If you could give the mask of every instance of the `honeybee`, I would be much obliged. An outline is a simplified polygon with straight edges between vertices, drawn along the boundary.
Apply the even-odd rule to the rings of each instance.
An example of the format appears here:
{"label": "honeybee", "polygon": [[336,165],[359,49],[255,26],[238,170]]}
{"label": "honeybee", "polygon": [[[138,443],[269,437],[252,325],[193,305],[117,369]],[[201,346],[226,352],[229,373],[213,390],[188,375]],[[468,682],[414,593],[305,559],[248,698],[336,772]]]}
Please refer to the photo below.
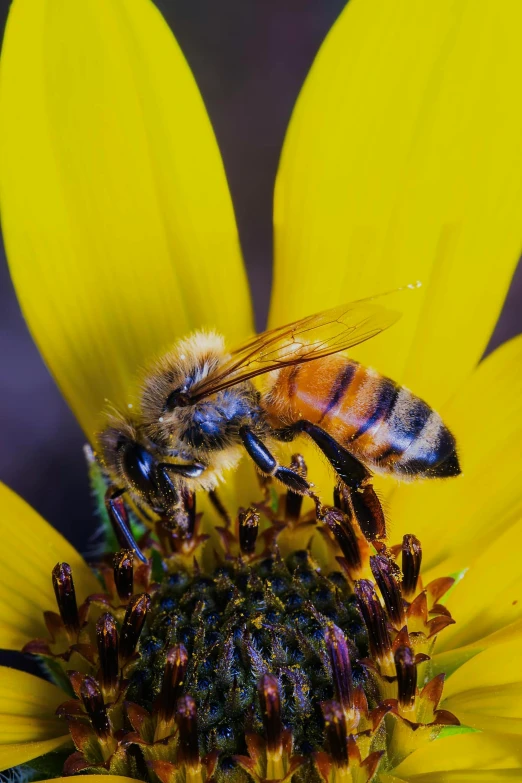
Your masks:
{"label": "honeybee", "polygon": [[108,500],[109,509],[122,525],[126,524],[116,499],[126,491],[144,512],[152,511],[174,527],[183,528],[182,499],[199,488],[212,493],[228,469],[233,469],[246,452],[262,474],[275,478],[295,494],[312,494],[312,486],[299,471],[281,465],[276,456],[277,444],[305,435],[312,439],[333,466],[343,487],[350,491],[352,510],[360,515],[363,529],[371,540],[384,535],[384,519],[370,481],[372,472],[389,473],[401,478],[444,478],[460,474],[455,439],[433,408],[404,387],[340,353],[387,330],[400,316],[372,298],[346,304],[254,336],[234,351],[227,352],[222,337],[213,332],[200,331],[180,341],[149,370],[142,384],[138,413],[132,417],[114,414],[98,437],[99,456],[114,485]]}

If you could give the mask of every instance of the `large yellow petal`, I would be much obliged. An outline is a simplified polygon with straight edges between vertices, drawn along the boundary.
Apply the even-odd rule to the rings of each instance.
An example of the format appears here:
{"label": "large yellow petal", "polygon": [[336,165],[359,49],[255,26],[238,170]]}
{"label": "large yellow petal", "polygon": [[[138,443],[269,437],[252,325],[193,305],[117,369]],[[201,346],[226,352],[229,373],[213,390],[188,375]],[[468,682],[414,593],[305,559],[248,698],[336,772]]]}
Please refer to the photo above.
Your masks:
{"label": "large yellow petal", "polygon": [[15,0],[10,11],[3,47],[1,71],[0,192],[4,237],[13,279],[26,320],[45,359],[87,434],[91,437],[106,399],[120,407],[132,400],[133,377],[140,366],[189,330],[202,325],[215,327],[235,341],[251,329],[250,303],[233,210],[219,150],[199,93],[185,59],[157,9],[149,0],[81,0]]}
{"label": "large yellow petal", "polygon": [[[452,480],[405,484],[394,489],[389,504],[391,538],[398,541],[403,533],[414,532],[422,542],[424,567],[431,568],[443,562],[446,575],[469,566],[477,554],[481,555],[491,545],[522,518],[522,485],[520,481],[520,466],[522,459],[522,337],[517,337],[504,345],[487,358],[460,387],[453,401],[444,408],[443,416],[455,433],[464,474]],[[489,579],[498,570],[505,576],[504,557],[491,556],[488,568]]]}
{"label": "large yellow petal", "polygon": [[[117,783],[135,783],[139,779],[134,779],[129,777],[113,775],[82,775],[82,780],[87,781],[87,783],[97,783],[98,781],[101,783],[109,783],[114,780]],[[41,783],[66,783],[70,783],[70,777],[60,777],[42,781]]]}
{"label": "large yellow petal", "polygon": [[353,354],[409,386],[435,407],[441,406],[473,369],[488,342],[521,249],[522,187],[522,103],[515,100],[522,76],[519,42],[522,29],[522,5],[516,0],[492,0],[422,2],[406,0],[383,4],[380,0],[351,0],[322,46],[298,100],[284,145],[275,196],[275,279],[271,315],[272,324],[420,279],[424,286],[406,306],[406,315],[398,325]]}
{"label": "large yellow petal", "polygon": [[439,639],[438,650],[446,650],[476,642],[493,633],[522,619],[522,566],[519,549],[513,542],[519,541],[522,534],[522,518],[518,524],[508,529],[503,535],[499,536],[475,558],[449,595],[445,603],[457,623],[446,629]]}
{"label": "large yellow petal", "polygon": [[69,734],[42,741],[8,744],[10,745],[0,745],[0,771],[25,763],[71,743],[71,738]]}
{"label": "large yellow petal", "polygon": [[48,635],[43,620],[43,610],[57,610],[51,577],[52,570],[57,562],[68,562],[72,569],[77,598],[81,603],[89,594],[99,592],[101,586],[79,553],[54,529],[15,493],[4,485],[0,483],[0,537],[3,543],[0,549],[0,648],[19,649],[30,639]]}
{"label": "large yellow petal", "polygon": [[58,687],[40,678],[28,673],[0,666],[0,769],[4,769],[27,761],[57,748],[71,741],[65,725],[55,714],[56,709],[67,697]]}
{"label": "large yellow petal", "polygon": [[518,639],[513,642],[489,648],[466,663],[449,677],[445,685],[441,707],[457,715],[462,724],[478,729],[497,732],[522,734],[522,641]]}
{"label": "large yellow petal", "polygon": [[522,773],[520,768],[513,768],[511,769],[489,770],[454,770],[447,772],[445,771],[443,777],[437,772],[422,773],[410,775],[406,778],[400,778],[394,775],[381,775],[379,778],[379,783],[491,783],[520,783]]}
{"label": "large yellow petal", "polygon": [[[522,773],[522,746],[517,736],[479,732],[470,734],[460,734],[431,742],[405,759],[392,773],[405,780],[432,783],[437,783],[448,780],[456,783],[460,780],[472,780],[494,781],[506,779],[519,780]],[[477,777],[461,777],[454,775],[456,771],[479,773]],[[495,771],[502,771],[503,775],[495,776]],[[490,777],[482,773],[486,770],[490,771]],[[515,771],[518,773],[519,777],[510,774]]]}

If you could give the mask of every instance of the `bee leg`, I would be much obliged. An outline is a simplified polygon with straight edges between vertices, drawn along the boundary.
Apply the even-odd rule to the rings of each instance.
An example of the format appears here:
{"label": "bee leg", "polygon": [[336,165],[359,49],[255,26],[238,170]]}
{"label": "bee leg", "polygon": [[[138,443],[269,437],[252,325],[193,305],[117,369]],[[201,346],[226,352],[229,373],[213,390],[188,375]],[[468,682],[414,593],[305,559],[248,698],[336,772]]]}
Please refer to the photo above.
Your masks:
{"label": "bee leg", "polygon": [[247,452],[262,473],[273,476],[280,481],[291,490],[299,494],[311,495],[311,487],[307,480],[292,469],[281,466],[266,446],[248,426],[242,426],[239,431],[240,436]]}
{"label": "bee leg", "polygon": [[384,515],[381,504],[370,482],[372,474],[361,462],[343,447],[330,435],[326,431],[314,424],[305,420],[300,420],[282,433],[282,438],[288,438],[295,434],[308,434],[327,458],[341,479],[346,488],[354,514],[365,537],[371,541],[385,537],[386,532]]}
{"label": "bee leg", "polygon": [[127,511],[123,500],[121,496],[126,490],[113,487],[109,487],[105,496],[105,504],[107,512],[120,547],[127,549],[132,549],[137,557],[144,563],[148,563],[147,559],[140,549],[132,534],[129,523]]}

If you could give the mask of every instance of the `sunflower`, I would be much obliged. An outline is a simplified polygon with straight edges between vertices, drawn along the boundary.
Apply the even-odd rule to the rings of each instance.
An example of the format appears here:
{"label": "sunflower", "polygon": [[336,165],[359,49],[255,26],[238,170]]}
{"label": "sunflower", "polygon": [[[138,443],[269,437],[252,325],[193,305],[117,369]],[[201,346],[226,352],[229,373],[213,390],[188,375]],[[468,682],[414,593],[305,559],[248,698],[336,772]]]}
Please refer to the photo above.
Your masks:
{"label": "sunflower", "polygon": [[[520,250],[522,168],[519,46],[522,6],[512,0],[439,0],[438,4],[350,0],[319,51],[293,112],[277,177],[274,213],[275,259],[270,321],[273,325],[417,279],[423,282],[397,326],[353,352],[357,359],[409,386],[439,410],[457,437],[464,475],[450,481],[403,485],[379,484],[389,522],[389,545],[373,548],[363,536],[340,490],[320,514],[273,486],[260,487],[246,465],[227,477],[220,509],[203,497],[186,501],[191,535],[184,539],[134,526],[149,560],[140,564],[129,550],[107,551],[93,567],[12,491],[0,488],[2,536],[0,586],[0,645],[37,656],[48,678],[0,667],[0,764],[24,780],[77,774],[161,781],[321,780],[332,783],[522,780],[521,571],[522,493],[518,474],[522,453],[522,341],[516,337],[479,364],[503,302]],[[190,70],[160,14],[148,0],[13,0],[5,37],[1,73],[1,202],[5,243],[15,287],[33,338],[92,443],[107,401],[120,409],[136,407],[136,370],[195,327],[215,327],[233,344],[252,332],[251,307],[231,200],[215,138]],[[335,483],[312,452],[292,457],[327,496]],[[103,495],[105,476],[88,449],[94,492]]]}

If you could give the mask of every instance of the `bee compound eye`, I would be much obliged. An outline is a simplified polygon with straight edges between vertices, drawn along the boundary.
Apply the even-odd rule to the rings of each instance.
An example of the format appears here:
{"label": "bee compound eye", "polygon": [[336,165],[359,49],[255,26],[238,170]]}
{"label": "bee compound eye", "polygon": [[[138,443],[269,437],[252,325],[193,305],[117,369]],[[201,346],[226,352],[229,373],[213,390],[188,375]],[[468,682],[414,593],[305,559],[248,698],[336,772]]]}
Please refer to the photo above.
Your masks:
{"label": "bee compound eye", "polygon": [[185,407],[189,405],[191,401],[189,395],[184,391],[179,389],[174,391],[169,395],[167,399],[164,407],[165,411],[171,411],[179,407]]}

